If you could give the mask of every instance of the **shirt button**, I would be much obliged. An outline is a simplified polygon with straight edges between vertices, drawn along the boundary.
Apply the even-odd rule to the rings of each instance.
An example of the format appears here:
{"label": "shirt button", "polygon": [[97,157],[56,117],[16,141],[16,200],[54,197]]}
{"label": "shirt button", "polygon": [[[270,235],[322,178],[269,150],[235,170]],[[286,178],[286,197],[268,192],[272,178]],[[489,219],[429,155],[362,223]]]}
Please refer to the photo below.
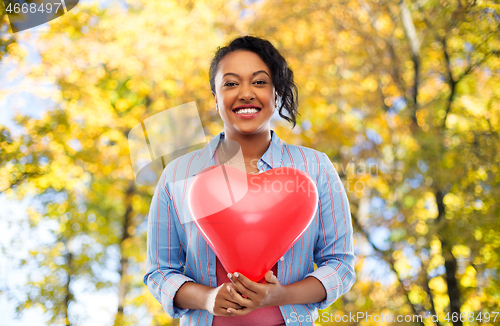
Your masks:
{"label": "shirt button", "polygon": [[280,259],[280,261],[284,261],[284,258],[283,255]]}
{"label": "shirt button", "polygon": [[290,322],[290,320],[288,319],[286,321],[288,325]]}

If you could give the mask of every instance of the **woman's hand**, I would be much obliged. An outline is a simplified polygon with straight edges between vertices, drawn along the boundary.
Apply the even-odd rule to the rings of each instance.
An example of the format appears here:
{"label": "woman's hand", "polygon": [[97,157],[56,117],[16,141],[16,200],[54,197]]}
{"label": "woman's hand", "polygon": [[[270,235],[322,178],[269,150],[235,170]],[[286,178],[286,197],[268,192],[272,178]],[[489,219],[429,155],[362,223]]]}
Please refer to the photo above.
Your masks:
{"label": "woman's hand", "polygon": [[232,286],[227,289],[231,295],[232,301],[243,307],[242,309],[234,309],[230,306],[228,310],[232,315],[245,315],[250,312],[257,309],[270,306],[277,306],[282,305],[283,300],[286,296],[285,286],[280,284],[276,276],[274,276],[272,270],[265,273],[265,279],[267,283],[264,284],[251,281],[246,277],[240,273],[228,274],[228,278],[233,282]]}
{"label": "woman's hand", "polygon": [[228,287],[234,289],[233,284],[229,283],[225,283],[210,291],[208,297],[206,306],[207,306],[206,310],[215,316],[232,316],[236,314],[229,313],[229,307],[235,311],[244,308],[236,302],[228,291]]}

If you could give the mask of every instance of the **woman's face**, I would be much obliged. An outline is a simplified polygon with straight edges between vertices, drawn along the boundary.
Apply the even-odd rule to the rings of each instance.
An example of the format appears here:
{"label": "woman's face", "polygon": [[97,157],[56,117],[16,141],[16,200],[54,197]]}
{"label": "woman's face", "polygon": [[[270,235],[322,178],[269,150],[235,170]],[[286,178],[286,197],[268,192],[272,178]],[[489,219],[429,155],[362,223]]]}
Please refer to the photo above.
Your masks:
{"label": "woman's face", "polygon": [[[271,78],[271,73],[268,67],[256,53],[250,51],[238,50],[228,54],[220,61],[218,70],[215,77],[215,83],[216,93],[214,95],[217,106],[225,126],[225,130],[231,133],[242,134],[252,134],[262,132],[269,132],[271,119],[275,109],[277,97]],[[246,109],[239,108],[247,105]]]}

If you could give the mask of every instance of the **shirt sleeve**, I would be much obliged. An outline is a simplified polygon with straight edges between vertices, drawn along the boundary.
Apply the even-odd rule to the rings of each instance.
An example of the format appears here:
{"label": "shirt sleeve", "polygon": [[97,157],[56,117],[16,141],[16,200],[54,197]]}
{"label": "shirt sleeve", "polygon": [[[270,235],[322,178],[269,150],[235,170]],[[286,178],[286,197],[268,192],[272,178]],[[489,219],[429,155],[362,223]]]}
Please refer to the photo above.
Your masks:
{"label": "shirt sleeve", "polygon": [[157,185],[155,191],[151,204],[148,217],[147,250],[147,271],[143,280],[152,294],[162,306],[165,311],[173,318],[179,318],[189,311],[188,309],[181,309],[174,306],[173,301],[175,295],[177,291],[185,282],[194,280],[186,276],[182,271],[185,264],[185,253],[182,247],[179,239],[175,222],[178,218],[172,204],[171,193],[168,183],[165,180],[168,168],[163,172]]}
{"label": "shirt sleeve", "polygon": [[327,293],[327,297],[324,301],[314,304],[319,309],[325,309],[351,288],[356,278],[354,268],[355,258],[353,250],[353,231],[350,210],[347,196],[344,188],[336,171],[329,158],[323,153],[322,158],[320,176],[320,182],[318,183],[319,201],[319,235],[314,250],[314,260],[318,268],[305,276],[315,276],[323,285]]}

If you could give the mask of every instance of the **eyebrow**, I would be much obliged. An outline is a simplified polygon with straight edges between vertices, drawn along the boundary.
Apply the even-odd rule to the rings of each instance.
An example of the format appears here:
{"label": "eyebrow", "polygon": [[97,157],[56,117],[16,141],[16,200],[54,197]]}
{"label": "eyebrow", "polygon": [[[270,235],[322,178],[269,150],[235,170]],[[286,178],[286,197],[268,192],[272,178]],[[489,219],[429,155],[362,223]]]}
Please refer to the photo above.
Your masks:
{"label": "eyebrow", "polygon": [[[267,72],[263,70],[260,70],[255,72],[251,75],[254,76],[260,73],[264,73],[270,77],[268,73]],[[227,76],[228,75],[233,75],[237,77],[241,77],[240,76],[234,73],[229,72],[229,73],[224,74],[223,78]]]}

